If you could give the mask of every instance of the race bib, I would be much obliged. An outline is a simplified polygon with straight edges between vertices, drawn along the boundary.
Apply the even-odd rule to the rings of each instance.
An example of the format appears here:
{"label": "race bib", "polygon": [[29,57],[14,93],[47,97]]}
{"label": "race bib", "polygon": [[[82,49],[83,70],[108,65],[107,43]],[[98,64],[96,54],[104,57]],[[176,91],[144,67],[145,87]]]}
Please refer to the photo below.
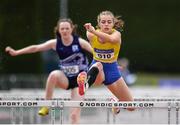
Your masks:
{"label": "race bib", "polygon": [[78,65],[74,65],[72,66],[63,66],[61,67],[64,73],[68,75],[70,75],[71,73],[71,75],[79,73],[79,66]]}
{"label": "race bib", "polygon": [[104,53],[96,53],[96,58],[103,59],[110,59],[114,57],[114,53],[106,53],[108,54]]}
{"label": "race bib", "polygon": [[114,58],[114,49],[103,50],[95,48],[94,50],[95,54],[95,57],[98,59],[100,59],[103,60],[101,59],[105,60],[109,60],[113,58]]}

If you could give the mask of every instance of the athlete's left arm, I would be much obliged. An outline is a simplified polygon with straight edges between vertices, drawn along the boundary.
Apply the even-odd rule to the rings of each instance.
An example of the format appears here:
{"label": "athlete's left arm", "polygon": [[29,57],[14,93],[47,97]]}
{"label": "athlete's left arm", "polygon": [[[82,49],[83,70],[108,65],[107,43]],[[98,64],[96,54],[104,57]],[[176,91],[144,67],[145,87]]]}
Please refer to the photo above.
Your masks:
{"label": "athlete's left arm", "polygon": [[81,38],[79,38],[79,42],[81,47],[85,50],[86,50],[92,54],[92,50],[93,50],[89,42]]}
{"label": "athlete's left arm", "polygon": [[115,30],[112,34],[108,34],[100,31],[94,30],[92,33],[97,36],[102,40],[105,42],[106,41],[108,41],[112,43],[120,42],[121,44],[121,33]]}
{"label": "athlete's left arm", "polygon": [[92,23],[86,23],[84,26],[88,32],[95,35],[100,38],[101,42],[105,42],[108,41],[112,43],[120,42],[121,44],[121,35],[119,31],[115,30],[112,34],[108,34],[103,32],[99,30],[95,30],[95,28],[90,24]]}

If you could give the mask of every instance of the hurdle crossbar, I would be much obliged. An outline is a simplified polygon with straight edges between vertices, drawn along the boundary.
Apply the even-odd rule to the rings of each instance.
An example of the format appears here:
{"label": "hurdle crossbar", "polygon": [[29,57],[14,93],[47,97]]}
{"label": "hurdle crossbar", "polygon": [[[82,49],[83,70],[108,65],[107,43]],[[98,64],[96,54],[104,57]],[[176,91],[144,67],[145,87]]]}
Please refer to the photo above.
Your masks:
{"label": "hurdle crossbar", "polygon": [[[135,96],[134,101],[180,101],[180,98],[178,97],[136,97]],[[45,100],[44,98],[40,97],[31,97],[27,96],[29,97],[21,96],[23,97],[19,96],[16,97],[12,96],[14,97],[8,96],[3,96],[5,97],[0,97],[0,100]],[[111,96],[99,96],[87,95],[89,96],[85,96],[84,100],[89,101],[106,101],[110,99],[111,98],[113,97]],[[53,98],[53,100],[71,100],[71,98],[69,97],[65,97],[67,96],[60,98]]]}
{"label": "hurdle crossbar", "polygon": [[177,105],[180,103],[177,101],[158,101],[138,101],[124,102],[120,102],[102,101],[72,101],[54,100],[0,100],[0,107],[40,107],[44,106],[51,107],[103,107],[110,108],[114,107],[127,108],[167,108],[169,107],[174,108],[172,107],[177,108]]}

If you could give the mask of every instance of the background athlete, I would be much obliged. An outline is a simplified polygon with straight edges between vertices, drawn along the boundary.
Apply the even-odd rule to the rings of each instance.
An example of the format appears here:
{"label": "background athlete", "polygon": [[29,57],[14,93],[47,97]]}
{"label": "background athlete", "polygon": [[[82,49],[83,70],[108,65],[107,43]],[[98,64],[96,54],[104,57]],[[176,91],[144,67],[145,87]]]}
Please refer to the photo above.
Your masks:
{"label": "background athlete", "polygon": [[[54,88],[57,87],[68,90],[71,89],[71,96],[72,100],[83,100],[83,97],[78,94],[78,92],[77,75],[82,71],[87,70],[88,65],[88,61],[83,51],[83,49],[91,53],[92,53],[92,49],[89,43],[85,40],[75,35],[75,27],[70,19],[61,19],[57,22],[57,26],[55,28],[55,32],[56,38],[54,39],[49,40],[41,44],[37,45],[33,45],[23,48],[19,50],[14,50],[14,49],[10,47],[6,47],[5,51],[9,53],[12,56],[16,56],[24,54],[34,53],[42,51],[46,51],[52,49],[56,51],[59,57],[59,70],[55,70],[50,73],[47,79],[46,86],[46,92],[45,99],[50,100],[48,99],[52,99],[53,93]],[[70,117],[72,122],[70,123],[75,124],[79,123],[80,119],[80,108],[72,108]],[[49,111],[48,107],[42,107],[39,112],[40,113],[38,114],[43,116],[47,115]]]}

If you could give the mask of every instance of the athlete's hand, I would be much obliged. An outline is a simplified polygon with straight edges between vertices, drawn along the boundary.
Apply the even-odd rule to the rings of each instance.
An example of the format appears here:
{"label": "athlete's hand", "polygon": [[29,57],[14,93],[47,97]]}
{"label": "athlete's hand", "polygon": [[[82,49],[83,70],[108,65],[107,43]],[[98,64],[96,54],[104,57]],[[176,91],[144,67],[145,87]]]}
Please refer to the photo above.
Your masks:
{"label": "athlete's hand", "polygon": [[87,23],[85,24],[84,25],[84,26],[88,32],[92,33],[96,30],[95,29],[91,24],[92,23]]}
{"label": "athlete's hand", "polygon": [[12,56],[16,56],[17,55],[17,51],[12,48],[8,46],[9,47],[4,48],[6,49],[4,50]]}

